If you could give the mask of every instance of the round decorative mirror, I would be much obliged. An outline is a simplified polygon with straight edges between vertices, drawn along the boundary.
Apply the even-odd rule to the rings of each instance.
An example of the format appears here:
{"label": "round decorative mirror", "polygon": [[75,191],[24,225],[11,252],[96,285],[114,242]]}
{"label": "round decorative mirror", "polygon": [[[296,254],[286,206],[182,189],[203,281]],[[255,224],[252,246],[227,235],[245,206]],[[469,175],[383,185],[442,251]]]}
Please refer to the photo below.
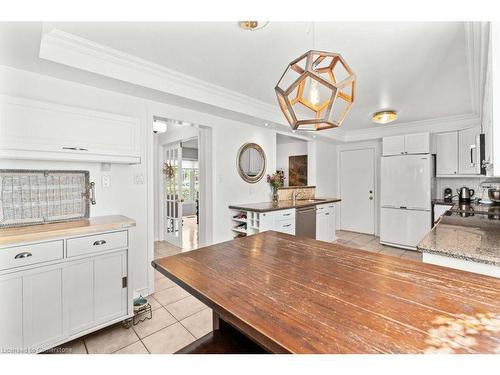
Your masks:
{"label": "round decorative mirror", "polygon": [[244,181],[251,183],[255,183],[262,179],[266,169],[266,159],[264,151],[258,144],[252,143],[245,143],[239,150],[237,156],[237,170]]}

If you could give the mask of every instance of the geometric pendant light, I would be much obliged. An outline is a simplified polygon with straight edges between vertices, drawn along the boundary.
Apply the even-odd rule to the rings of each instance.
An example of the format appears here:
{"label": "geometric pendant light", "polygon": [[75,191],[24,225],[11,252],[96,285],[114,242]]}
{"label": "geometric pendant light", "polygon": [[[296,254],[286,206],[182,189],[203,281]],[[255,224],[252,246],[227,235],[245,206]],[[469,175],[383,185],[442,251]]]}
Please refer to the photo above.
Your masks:
{"label": "geometric pendant light", "polygon": [[275,90],[280,107],[293,130],[322,130],[340,126],[354,103],[356,79],[355,75],[340,54],[314,50],[310,50],[290,63],[277,84]]}

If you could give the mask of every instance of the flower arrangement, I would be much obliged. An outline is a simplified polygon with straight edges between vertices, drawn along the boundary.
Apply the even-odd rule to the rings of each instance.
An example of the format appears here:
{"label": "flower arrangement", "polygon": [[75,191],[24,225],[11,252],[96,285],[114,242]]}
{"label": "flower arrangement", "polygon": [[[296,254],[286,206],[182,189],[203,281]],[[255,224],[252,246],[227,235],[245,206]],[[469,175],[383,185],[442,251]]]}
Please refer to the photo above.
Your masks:
{"label": "flower arrangement", "polygon": [[274,173],[271,175],[267,174],[267,181],[270,185],[272,189],[273,193],[273,202],[278,202],[279,198],[278,193],[278,188],[283,186],[285,178],[283,172],[277,171],[279,172]]}

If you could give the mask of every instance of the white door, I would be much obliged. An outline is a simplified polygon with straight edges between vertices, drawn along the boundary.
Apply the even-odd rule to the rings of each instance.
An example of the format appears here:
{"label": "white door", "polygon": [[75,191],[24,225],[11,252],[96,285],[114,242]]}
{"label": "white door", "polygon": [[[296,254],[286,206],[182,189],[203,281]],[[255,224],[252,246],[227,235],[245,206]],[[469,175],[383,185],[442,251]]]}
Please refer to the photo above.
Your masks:
{"label": "white door", "polygon": [[456,175],[458,172],[458,132],[454,132],[440,133],[436,135],[436,146],[437,150],[436,169],[436,173],[438,176],[443,175]]}
{"label": "white door", "polygon": [[164,183],[163,187],[164,193],[164,207],[163,211],[164,219],[164,239],[176,246],[182,247],[182,198],[181,194],[182,176],[182,150],[180,141],[175,143],[164,146],[164,156],[163,173]]}
{"label": "white door", "polygon": [[374,234],[375,222],[375,201],[374,178],[375,158],[374,149],[360,149],[358,150],[345,150],[340,152],[340,195],[342,200],[340,204],[340,227],[344,230],[370,234]]}

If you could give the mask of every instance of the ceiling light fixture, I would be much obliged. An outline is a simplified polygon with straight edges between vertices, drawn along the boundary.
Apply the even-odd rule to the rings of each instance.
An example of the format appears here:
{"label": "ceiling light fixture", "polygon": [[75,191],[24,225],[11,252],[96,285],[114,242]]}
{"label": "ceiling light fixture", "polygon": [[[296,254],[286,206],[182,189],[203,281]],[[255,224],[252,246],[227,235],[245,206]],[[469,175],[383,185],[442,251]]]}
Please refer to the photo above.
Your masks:
{"label": "ceiling light fixture", "polygon": [[384,111],[379,111],[373,114],[372,117],[372,121],[379,124],[386,124],[395,121],[397,118],[397,111],[393,110],[382,110]]}
{"label": "ceiling light fixture", "polygon": [[242,21],[238,22],[238,24],[241,29],[248,31],[254,31],[259,30],[267,26],[269,22],[249,21]]}
{"label": "ceiling light fixture", "polygon": [[155,134],[158,133],[163,133],[167,131],[167,123],[162,121],[156,120],[154,120],[153,125],[153,131]]}
{"label": "ceiling light fixture", "polygon": [[[275,88],[276,95],[281,109],[292,129],[303,130],[322,130],[340,126],[354,103],[355,95],[356,76],[340,54],[316,50],[312,49],[291,62],[286,69]],[[313,25],[313,49],[314,47],[314,23]]]}

